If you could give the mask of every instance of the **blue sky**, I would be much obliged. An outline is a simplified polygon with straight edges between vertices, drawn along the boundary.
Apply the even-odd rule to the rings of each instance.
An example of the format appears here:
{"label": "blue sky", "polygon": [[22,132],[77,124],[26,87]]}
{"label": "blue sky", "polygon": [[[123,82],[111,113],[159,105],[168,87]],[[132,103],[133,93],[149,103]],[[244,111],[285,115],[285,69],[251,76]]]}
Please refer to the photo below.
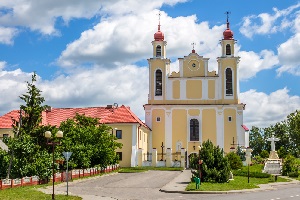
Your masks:
{"label": "blue sky", "polygon": [[38,86],[43,92],[47,104],[56,107],[77,107],[100,106],[116,103],[127,105],[142,119],[144,119],[143,104],[147,103],[148,89],[148,71],[147,60],[152,54],[151,42],[157,29],[159,10],[161,14],[161,29],[164,33],[167,43],[167,55],[172,61],[171,68],[177,71],[178,65],[177,58],[188,55],[192,48],[191,43],[196,42],[195,49],[199,55],[210,58],[209,70],[217,70],[216,58],[221,54],[219,42],[225,29],[226,17],[225,12],[230,11],[230,27],[237,41],[235,54],[241,57],[240,68],[240,82],[241,102],[245,103],[244,122],[247,126],[267,127],[271,124],[284,120],[286,116],[300,107],[300,11],[300,2],[292,0],[257,0],[247,1],[233,0],[229,1],[213,0],[125,0],[85,0],[42,0],[0,0],[0,115],[19,107],[21,102],[18,97],[26,91],[26,81],[30,81],[32,71],[36,71],[39,76]]}

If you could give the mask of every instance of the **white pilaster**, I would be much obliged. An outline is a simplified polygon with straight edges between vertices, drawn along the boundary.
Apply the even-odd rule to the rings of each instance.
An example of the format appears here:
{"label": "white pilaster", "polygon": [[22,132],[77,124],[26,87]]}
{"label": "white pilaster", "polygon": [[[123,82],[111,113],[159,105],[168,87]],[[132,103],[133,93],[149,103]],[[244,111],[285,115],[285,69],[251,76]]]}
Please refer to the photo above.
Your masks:
{"label": "white pilaster", "polygon": [[217,110],[216,115],[217,115],[216,119],[217,117],[217,144],[219,147],[224,149],[224,114],[223,110]]}
{"label": "white pilaster", "polygon": [[166,110],[165,113],[165,143],[166,148],[172,148],[172,114],[171,110]]}
{"label": "white pilaster", "polygon": [[137,163],[137,133],[138,135],[137,130],[137,125],[133,125],[132,128],[132,145],[131,160],[131,167],[136,167]]}

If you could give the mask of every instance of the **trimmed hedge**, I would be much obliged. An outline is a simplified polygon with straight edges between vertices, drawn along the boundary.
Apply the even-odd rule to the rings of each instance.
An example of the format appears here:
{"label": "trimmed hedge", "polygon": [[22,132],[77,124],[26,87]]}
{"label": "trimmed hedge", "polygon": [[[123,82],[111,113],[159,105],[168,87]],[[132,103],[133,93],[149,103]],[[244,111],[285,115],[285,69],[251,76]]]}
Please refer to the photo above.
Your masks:
{"label": "trimmed hedge", "polygon": [[[270,178],[271,176],[271,174],[264,173],[260,172],[251,172],[250,170],[249,177],[262,178]],[[234,170],[233,173],[234,176],[243,176],[248,177],[248,171],[240,170]]]}

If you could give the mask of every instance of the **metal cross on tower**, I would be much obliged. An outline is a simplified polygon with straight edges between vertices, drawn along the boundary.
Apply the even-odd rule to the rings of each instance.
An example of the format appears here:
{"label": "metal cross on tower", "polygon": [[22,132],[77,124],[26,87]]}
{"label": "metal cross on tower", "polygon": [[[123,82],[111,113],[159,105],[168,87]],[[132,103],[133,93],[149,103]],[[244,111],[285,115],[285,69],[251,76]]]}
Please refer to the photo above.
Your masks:
{"label": "metal cross on tower", "polygon": [[230,11],[225,11],[227,12],[223,13],[227,15],[227,21],[228,23],[229,15],[232,13]]}
{"label": "metal cross on tower", "polygon": [[191,43],[192,47],[193,45],[193,51],[196,44],[195,42]]}

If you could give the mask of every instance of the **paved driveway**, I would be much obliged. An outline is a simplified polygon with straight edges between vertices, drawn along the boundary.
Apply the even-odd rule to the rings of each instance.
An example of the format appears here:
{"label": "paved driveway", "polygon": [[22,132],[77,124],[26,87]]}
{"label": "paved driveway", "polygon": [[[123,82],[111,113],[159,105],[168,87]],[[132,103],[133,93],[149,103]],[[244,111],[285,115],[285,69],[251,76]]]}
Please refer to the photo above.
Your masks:
{"label": "paved driveway", "polygon": [[[80,196],[85,200],[110,199],[121,199],[119,200],[128,199],[174,199],[174,195],[180,199],[184,199],[181,194],[170,194],[164,193],[159,191],[162,187],[168,183],[181,173],[180,171],[148,171],[141,173],[115,173],[98,177],[91,178],[72,182],[69,183],[69,194]],[[55,186],[55,193],[66,194],[66,183],[65,183]],[[48,187],[46,193],[52,193],[52,187]]]}

